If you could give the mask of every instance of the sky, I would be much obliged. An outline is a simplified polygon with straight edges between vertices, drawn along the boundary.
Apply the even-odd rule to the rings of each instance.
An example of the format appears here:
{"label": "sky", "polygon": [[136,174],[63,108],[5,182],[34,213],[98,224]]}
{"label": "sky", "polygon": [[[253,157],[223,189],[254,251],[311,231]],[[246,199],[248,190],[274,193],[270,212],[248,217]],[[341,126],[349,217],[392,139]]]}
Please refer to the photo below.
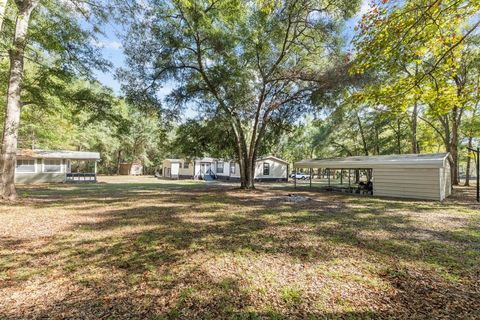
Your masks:
{"label": "sky", "polygon": [[[107,72],[96,72],[96,78],[104,85],[111,88],[117,95],[121,95],[121,89],[120,82],[115,77],[115,70],[124,66],[125,64],[125,58],[123,51],[122,44],[119,35],[123,30],[122,26],[111,23],[104,28],[104,35],[100,36],[97,42],[95,43],[101,50],[103,57],[108,60],[113,64],[113,68]],[[357,14],[349,20],[347,21],[344,32],[344,36],[346,37],[347,41],[351,40],[354,33],[354,28],[357,23],[363,14],[367,12],[369,8],[369,4],[371,0],[362,0],[361,8]],[[168,85],[161,90],[167,95],[171,89]]]}

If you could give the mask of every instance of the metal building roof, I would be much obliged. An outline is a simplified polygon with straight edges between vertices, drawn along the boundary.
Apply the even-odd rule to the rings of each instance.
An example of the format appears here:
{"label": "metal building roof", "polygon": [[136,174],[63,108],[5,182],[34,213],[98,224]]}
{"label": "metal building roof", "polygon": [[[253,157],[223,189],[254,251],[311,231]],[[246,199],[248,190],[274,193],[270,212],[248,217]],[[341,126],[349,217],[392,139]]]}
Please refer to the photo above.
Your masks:
{"label": "metal building roof", "polygon": [[439,168],[445,166],[447,160],[450,155],[449,153],[433,153],[431,154],[413,154],[391,155],[369,156],[356,156],[340,158],[318,159],[302,160],[294,164],[294,168],[333,168],[337,169],[360,168],[381,168],[390,167],[421,168]]}
{"label": "metal building roof", "polygon": [[31,149],[18,149],[17,152],[17,156],[21,157],[34,158],[64,159],[79,160],[100,160],[100,152],[73,151],[67,150],[53,150]]}
{"label": "metal building roof", "polygon": [[282,163],[287,164],[288,164],[288,162],[284,160],[274,156],[268,155],[270,156],[267,156],[257,159],[257,161],[262,161],[268,159]]}

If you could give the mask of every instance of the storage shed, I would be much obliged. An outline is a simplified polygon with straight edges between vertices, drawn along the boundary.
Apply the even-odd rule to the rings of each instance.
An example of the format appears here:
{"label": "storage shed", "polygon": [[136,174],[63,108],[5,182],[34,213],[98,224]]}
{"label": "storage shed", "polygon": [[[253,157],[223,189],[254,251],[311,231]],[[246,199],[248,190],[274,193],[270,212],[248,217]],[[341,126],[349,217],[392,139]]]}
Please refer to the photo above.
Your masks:
{"label": "storage shed", "polygon": [[120,163],[119,170],[119,174],[122,175],[130,175],[135,176],[144,174],[143,173],[143,166],[141,163],[137,162],[132,162],[128,163]]}
{"label": "storage shed", "polygon": [[364,169],[371,172],[371,181],[373,184],[373,195],[380,196],[437,200],[443,200],[451,194],[451,177],[449,157],[450,153],[435,153],[433,154],[416,154],[373,156],[357,156],[340,158],[304,160],[294,163],[294,169],[304,168],[313,169],[348,169],[349,171],[353,169]]}

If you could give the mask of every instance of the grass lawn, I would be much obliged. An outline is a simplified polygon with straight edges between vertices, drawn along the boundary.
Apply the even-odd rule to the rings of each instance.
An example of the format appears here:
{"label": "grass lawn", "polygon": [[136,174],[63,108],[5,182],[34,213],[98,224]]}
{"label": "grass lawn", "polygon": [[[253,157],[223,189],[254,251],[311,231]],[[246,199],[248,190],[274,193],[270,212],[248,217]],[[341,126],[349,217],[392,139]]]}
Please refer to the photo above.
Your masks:
{"label": "grass lawn", "polygon": [[450,318],[467,319],[480,318],[480,207],[460,195],[473,190],[459,189],[456,196],[443,203],[385,199],[297,190],[296,194],[311,198],[303,202],[289,202],[286,195],[294,190],[290,186],[262,185],[258,191],[246,193],[235,189],[233,185],[167,181],[144,177],[134,178],[102,178],[108,182],[94,185],[52,185],[18,188],[22,199],[16,204],[0,204],[0,319],[50,318],[107,319],[230,319],[416,318]]}

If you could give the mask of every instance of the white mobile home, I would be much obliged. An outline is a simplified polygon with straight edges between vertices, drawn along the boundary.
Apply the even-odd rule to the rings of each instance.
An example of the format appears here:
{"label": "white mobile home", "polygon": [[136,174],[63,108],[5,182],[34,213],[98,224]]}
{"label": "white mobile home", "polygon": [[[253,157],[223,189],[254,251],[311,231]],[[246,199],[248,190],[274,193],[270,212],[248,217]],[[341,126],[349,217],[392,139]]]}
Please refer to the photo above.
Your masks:
{"label": "white mobile home", "polygon": [[[180,179],[199,179],[210,180],[214,179],[225,180],[240,180],[240,171],[239,164],[235,161],[212,158],[196,158],[191,160],[183,159],[167,159],[163,161],[162,168],[162,176],[167,178]],[[288,163],[281,159],[272,156],[269,156],[257,159],[255,171],[255,181],[288,181]]]}
{"label": "white mobile home", "polygon": [[96,181],[96,162],[101,159],[99,152],[89,152],[60,150],[18,149],[15,169],[15,183],[38,183],[61,182],[92,182]]}
{"label": "white mobile home", "polygon": [[438,200],[443,200],[451,194],[451,187],[450,157],[449,153],[437,153],[433,154],[417,154],[374,156],[361,156],[341,158],[325,159],[303,160],[294,164],[294,168],[311,169],[333,169],[337,170],[348,169],[349,174],[352,169],[357,169],[370,170],[371,174],[371,181],[373,185],[373,195],[393,197]]}

